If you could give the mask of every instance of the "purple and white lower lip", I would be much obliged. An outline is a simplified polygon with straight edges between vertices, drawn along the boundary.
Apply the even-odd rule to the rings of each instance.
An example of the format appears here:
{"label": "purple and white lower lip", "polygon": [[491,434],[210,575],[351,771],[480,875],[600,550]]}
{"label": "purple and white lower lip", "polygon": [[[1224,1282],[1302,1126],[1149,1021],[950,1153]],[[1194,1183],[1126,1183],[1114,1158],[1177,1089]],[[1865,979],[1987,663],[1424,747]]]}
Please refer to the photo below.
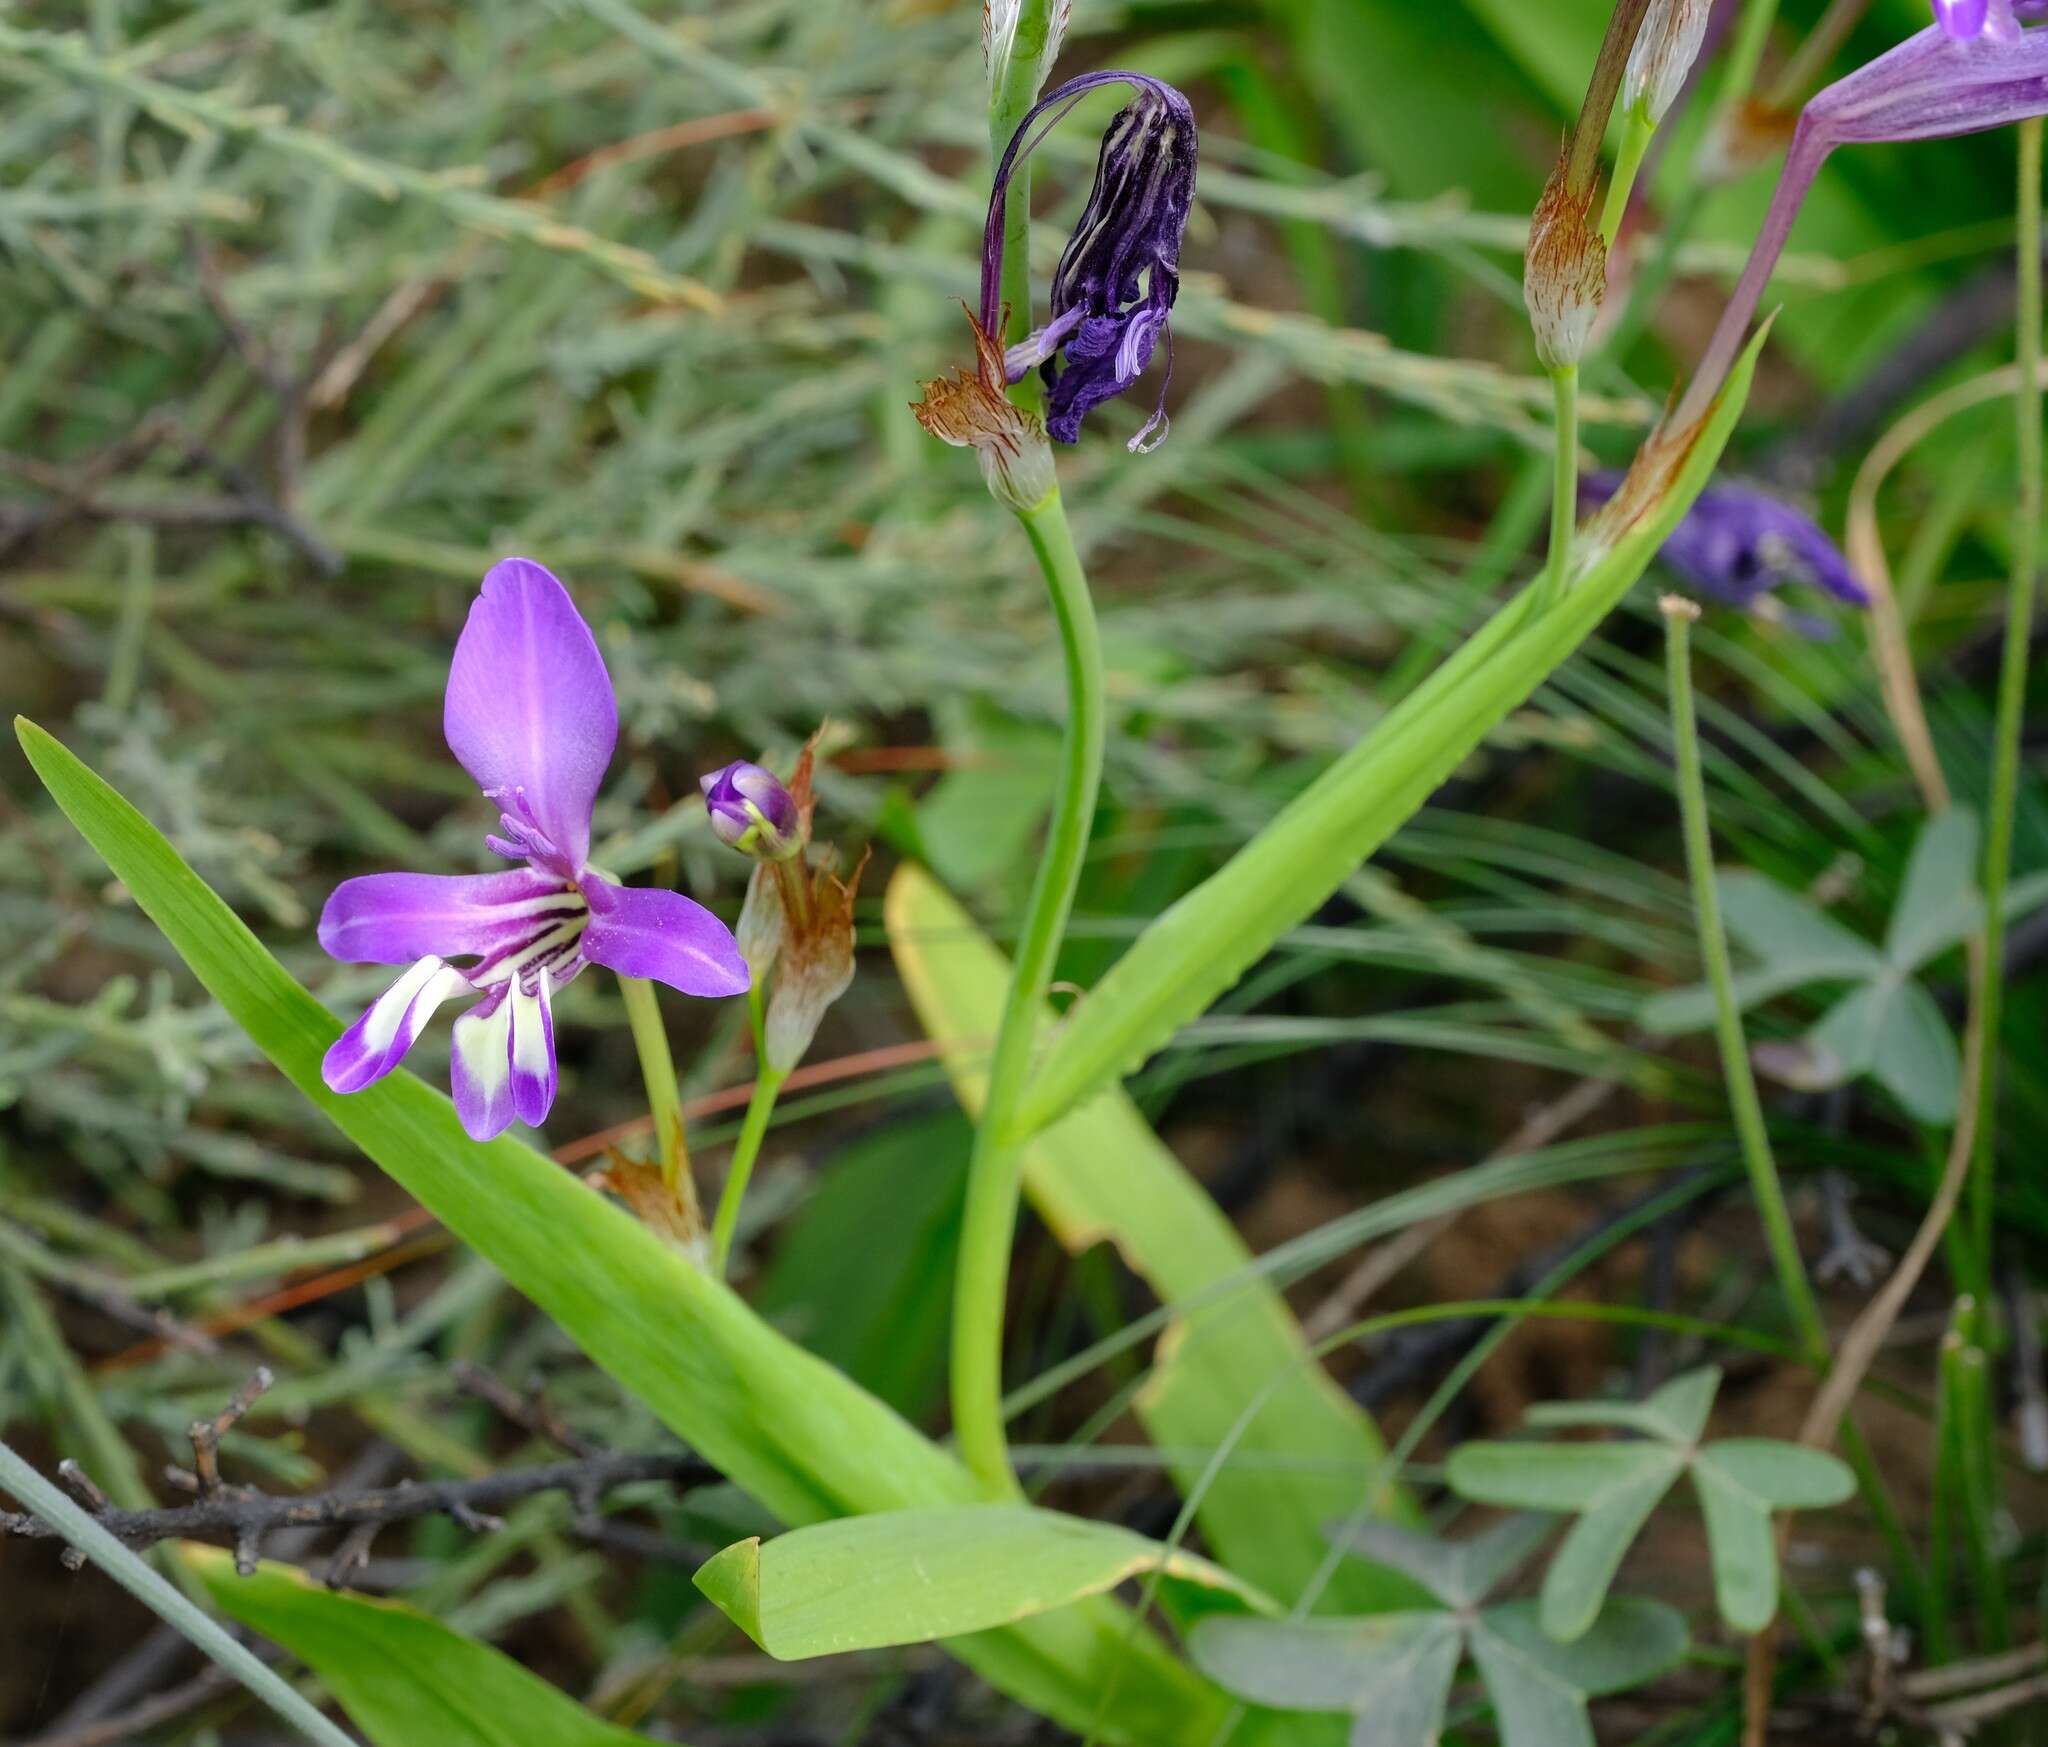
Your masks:
{"label": "purple and white lower lip", "polygon": [[569,980],[581,966],[580,943],[590,921],[589,906],[580,892],[571,889],[544,899],[509,907],[507,920],[521,925],[502,946],[467,971],[470,982],[484,991],[509,982],[523,988],[533,982],[536,973],[549,972],[556,987]]}
{"label": "purple and white lower lip", "polygon": [[422,957],[391,985],[329,1049],[323,1062],[323,1076],[332,1090],[343,1093],[359,1090],[390,1072],[408,1052],[438,1008],[450,999],[473,991],[464,973],[438,956]]}

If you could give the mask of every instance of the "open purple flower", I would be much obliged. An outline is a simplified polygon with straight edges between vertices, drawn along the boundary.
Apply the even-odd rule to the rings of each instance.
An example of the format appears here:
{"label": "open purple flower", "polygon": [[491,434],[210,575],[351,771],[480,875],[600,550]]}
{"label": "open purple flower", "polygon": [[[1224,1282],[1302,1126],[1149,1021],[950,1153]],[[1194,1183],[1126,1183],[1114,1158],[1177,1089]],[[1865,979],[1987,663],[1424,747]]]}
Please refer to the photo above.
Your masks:
{"label": "open purple flower", "polygon": [[[1123,83],[1135,93],[1104,134],[1088,204],[1064,250],[1052,281],[1050,321],[1006,354],[1007,380],[1015,382],[1036,365],[1048,386],[1046,429],[1058,441],[1074,443],[1087,412],[1132,387],[1164,340],[1171,371],[1169,316],[1179,289],[1178,258],[1195,186],[1198,143],[1192,107],[1179,90],[1145,74],[1108,70],[1074,78],[1043,97],[1018,126],[996,169],[984,238],[979,323],[988,334],[1001,334],[1001,286],[1007,194],[1011,176],[1083,96],[1105,85]],[[1128,447],[1137,452],[1164,438],[1164,380],[1157,409]]]}
{"label": "open purple flower", "polygon": [[[1658,559],[1696,593],[1748,612],[1761,612],[1768,594],[1786,584],[1807,584],[1849,605],[1866,608],[1872,603],[1841,550],[1812,519],[1788,503],[1757,488],[1738,484],[1720,484],[1704,490],[1661,547]],[[1622,483],[1619,474],[1595,473],[1581,482],[1581,502],[1592,505],[1605,502]],[[1833,635],[1827,620],[1781,611],[1775,614],[1809,637]]]}
{"label": "open purple flower", "polygon": [[483,997],[454,1024],[451,1076],[456,1108],[469,1135],[482,1141],[500,1134],[514,1118],[535,1126],[548,1114],[558,1086],[551,997],[590,962],[704,997],[744,993],[750,977],[729,930],[703,907],[673,891],[629,888],[587,865],[593,803],[617,741],[617,709],[609,677],[592,635],[560,582],[537,562],[513,557],[489,570],[454,651],[443,714],[446,743],[501,814],[488,848],[524,866],[474,877],[389,873],[349,879],[330,896],[319,922],[320,944],[338,960],[410,967],[326,1053],[322,1077],[338,1093],[356,1092],[395,1070],[438,1007],[458,995]]}
{"label": "open purple flower", "polygon": [[1682,428],[1702,415],[1725,379],[1811,185],[1828,156],[1840,145],[1940,139],[1982,132],[2048,113],[2048,30],[2024,30],[2018,22],[2048,15],[2048,0],[1955,0],[1936,9],[1943,18],[1818,93],[1800,113],[1762,232],[1672,422]]}

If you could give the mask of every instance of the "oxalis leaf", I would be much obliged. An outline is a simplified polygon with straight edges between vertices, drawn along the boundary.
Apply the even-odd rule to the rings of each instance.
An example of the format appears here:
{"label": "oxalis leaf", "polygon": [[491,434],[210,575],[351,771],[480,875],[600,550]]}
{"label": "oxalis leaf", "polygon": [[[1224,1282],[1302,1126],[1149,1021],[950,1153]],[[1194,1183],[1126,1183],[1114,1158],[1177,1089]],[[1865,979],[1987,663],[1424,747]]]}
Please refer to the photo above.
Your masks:
{"label": "oxalis leaf", "polygon": [[1012,1624],[1153,1573],[1193,1595],[1196,1609],[1219,1605],[1274,1613],[1275,1603],[1217,1566],[1126,1529],[1034,1507],[987,1505],[882,1513],[811,1526],[766,1541],[753,1537],[725,1549],[698,1570],[694,1582],[768,1654],[782,1660],[925,1642]]}
{"label": "oxalis leaf", "polygon": [[1699,1443],[1721,1372],[1709,1366],[1670,1381],[1639,1407],[1611,1409],[1571,1404],[1531,1409],[1531,1422],[1556,1426],[1606,1422],[1647,1434],[1634,1442],[1530,1444],[1475,1442],[1454,1450],[1447,1467],[1450,1485],[1465,1498],[1505,1507],[1574,1510],[1582,1513],[1549,1565],[1541,1595],[1542,1626],[1552,1638],[1566,1642],[1582,1639],[1600,1616],[1619,1563],[1650,1514],[1680,1476],[1690,1473],[1706,1525],[1718,1608],[1732,1629],[1751,1634],[1767,1626],[1777,1611],[1777,1565],[1769,1524],[1772,1511],[1839,1504],[1855,1491],[1852,1471],[1832,1455],[1775,1440],[1740,1438]]}
{"label": "oxalis leaf", "polygon": [[1018,1120],[1022,1134],[1035,1133],[1106,1082],[1133,1071],[1228,988],[1290,928],[1301,922],[1418,810],[1499,722],[1525,701],[1587,638],[1635,582],[1708,480],[1742,409],[1767,322],[1732,371],[1682,468],[1656,508],[1590,564],[1552,608],[1538,615],[1530,589],[1502,608],[1432,675],[1217,872],[1155,920],[1070,1015],[1039,1065]]}
{"label": "oxalis leaf", "polygon": [[500,1652],[402,1603],[329,1591],[294,1568],[265,1563],[247,1578],[237,1575],[232,1556],[220,1548],[187,1543],[179,1552],[223,1611],[286,1649],[312,1668],[375,1747],[570,1747],[650,1747],[649,1738],[601,1719]]}
{"label": "oxalis leaf", "polygon": [[1489,1691],[1504,1747],[1594,1747],[1586,1703],[1590,1697],[1641,1683],[1674,1665],[1687,1648],[1686,1626],[1674,1609],[1650,1601],[1610,1600],[1576,1642],[1562,1645],[1543,1631],[1529,1602],[1482,1606],[1485,1596],[1524,1562],[1555,1520],[1538,1516],[1512,1519],[1465,1543],[1448,1543],[1378,1523],[1346,1538],[1347,1550],[1396,1566],[1430,1587],[1446,1604],[1443,1610],[1412,1610],[1346,1619],[1285,1621],[1216,1614],[1196,1622],[1189,1639],[1197,1664],[1224,1686],[1252,1703],[1282,1710],[1346,1711],[1353,1715],[1352,1747],[1417,1747],[1438,1740],[1456,1667],[1469,1654]]}
{"label": "oxalis leaf", "polygon": [[[346,1098],[329,1092],[319,1077],[320,1058],[341,1029],[136,809],[44,731],[18,720],[17,735],[43,783],[214,997],[287,1077],[372,1159],[558,1323],[583,1350],[678,1434],[787,1523],[802,1524],[863,1512],[973,1502],[979,1494],[966,1468],[857,1386],[771,1329],[740,1299],[579,1180],[515,1139],[471,1142],[446,1097],[403,1071]],[[1154,1634],[1131,1632],[1129,1612],[1102,1597],[952,1644],[952,1650],[993,1684],[1058,1721],[1140,1747],[1162,1740],[1207,1740],[1230,1710],[1230,1700],[1184,1667]]]}

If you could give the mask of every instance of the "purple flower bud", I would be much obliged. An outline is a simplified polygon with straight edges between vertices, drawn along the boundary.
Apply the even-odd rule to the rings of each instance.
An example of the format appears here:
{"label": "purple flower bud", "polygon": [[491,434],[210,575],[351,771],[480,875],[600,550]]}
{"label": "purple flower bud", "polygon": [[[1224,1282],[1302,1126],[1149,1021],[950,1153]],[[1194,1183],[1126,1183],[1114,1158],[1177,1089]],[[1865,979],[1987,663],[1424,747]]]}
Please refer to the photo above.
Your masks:
{"label": "purple flower bud", "polygon": [[[1171,342],[1168,319],[1179,289],[1178,256],[1193,196],[1197,163],[1197,136],[1191,104],[1176,88],[1143,74],[1113,71],[1084,75],[1055,88],[1025,116],[997,166],[984,240],[980,326],[992,334],[1001,330],[1000,291],[1007,189],[1015,170],[1085,94],[1106,84],[1127,83],[1136,94],[1103,135],[1091,196],[1053,275],[1050,322],[1007,353],[1006,372],[1012,382],[1037,365],[1049,389],[1045,429],[1060,442],[1075,442],[1086,413],[1132,386],[1164,340],[1170,378]],[[1165,436],[1164,381],[1159,406],[1129,446],[1134,452],[1149,448]]]}
{"label": "purple flower bud", "polygon": [[[1836,544],[1806,514],[1761,490],[1738,484],[1721,484],[1704,491],[1662,546],[1658,559],[1696,593],[1763,617],[1770,592],[1788,583],[1810,585],[1849,605],[1868,608],[1870,597]],[[1581,498],[1590,505],[1605,502],[1620,485],[1620,475],[1603,473],[1589,476],[1581,485]],[[1827,621],[1773,609],[1769,612],[1811,637],[1833,635]]]}
{"label": "purple flower bud", "polygon": [[785,860],[797,854],[804,844],[798,803],[780,780],[762,766],[738,760],[699,779],[714,834],[728,846],[763,860]]}

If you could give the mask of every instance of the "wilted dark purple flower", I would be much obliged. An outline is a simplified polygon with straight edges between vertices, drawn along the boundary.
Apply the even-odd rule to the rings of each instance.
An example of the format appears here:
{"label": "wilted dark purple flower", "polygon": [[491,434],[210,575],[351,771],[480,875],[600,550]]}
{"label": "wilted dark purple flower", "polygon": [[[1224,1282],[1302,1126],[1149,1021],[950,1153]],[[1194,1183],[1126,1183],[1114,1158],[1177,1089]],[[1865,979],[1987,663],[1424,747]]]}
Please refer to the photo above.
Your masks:
{"label": "wilted dark purple flower", "polygon": [[[1768,593],[1786,584],[1805,584],[1852,606],[1869,607],[1870,597],[1839,548],[1810,517],[1777,497],[1750,486],[1723,483],[1704,490],[1660,548],[1659,560],[1699,594],[1746,611],[1758,611]],[[1606,502],[1622,483],[1619,473],[1595,473],[1581,483],[1581,498],[1588,506]],[[1830,624],[1801,614],[1778,614],[1808,635],[1832,636]]]}
{"label": "wilted dark purple flower", "polygon": [[[1133,385],[1164,339],[1170,378],[1171,342],[1168,319],[1179,289],[1178,256],[1193,196],[1197,164],[1197,136],[1191,104],[1176,88],[1138,72],[1108,71],[1079,76],[1048,93],[1023,119],[997,166],[984,237],[979,322],[991,335],[1002,331],[1001,287],[1007,194],[1011,176],[1058,122],[1089,92],[1109,84],[1126,83],[1136,94],[1104,133],[1088,204],[1068,242],[1053,279],[1049,322],[1006,353],[1006,374],[1012,383],[1038,365],[1049,389],[1045,427],[1055,439],[1072,443],[1087,412]],[[1165,435],[1164,380],[1158,408],[1128,447],[1145,450]]]}
{"label": "wilted dark purple flower", "polygon": [[[1966,135],[2048,114],[2048,31],[2021,30],[2015,19],[2048,16],[2048,0],[1989,0],[1986,4],[1957,0],[1955,21],[1930,26],[1818,93],[1800,113],[1764,227],[1675,417],[1680,426],[1699,417],[1714,397],[1736,355],[1810,186],[1831,151],[1845,144],[1918,141]],[[1951,34],[1954,26],[1980,14],[1980,31],[1967,37]]]}
{"label": "wilted dark purple flower", "polygon": [[338,1094],[358,1091],[395,1070],[439,1006],[458,995],[484,997],[455,1023],[451,1077],[458,1114],[473,1138],[491,1139],[517,1118],[536,1126],[551,1108],[557,1081],[551,995],[592,963],[704,997],[744,993],[750,980],[731,933],[710,912],[672,890],[627,888],[587,865],[593,802],[617,741],[616,699],[595,641],[560,582],[539,563],[514,557],[488,572],[454,651],[445,701],[444,734],[451,751],[499,810],[501,834],[485,838],[490,850],[526,866],[474,877],[389,873],[349,879],[330,895],[319,922],[319,942],[337,960],[411,967],[325,1054],[322,1077]]}
{"label": "wilted dark purple flower", "polygon": [[782,782],[770,771],[751,762],[737,761],[699,779],[714,834],[728,846],[764,860],[785,860],[803,848],[801,821],[797,802]]}

